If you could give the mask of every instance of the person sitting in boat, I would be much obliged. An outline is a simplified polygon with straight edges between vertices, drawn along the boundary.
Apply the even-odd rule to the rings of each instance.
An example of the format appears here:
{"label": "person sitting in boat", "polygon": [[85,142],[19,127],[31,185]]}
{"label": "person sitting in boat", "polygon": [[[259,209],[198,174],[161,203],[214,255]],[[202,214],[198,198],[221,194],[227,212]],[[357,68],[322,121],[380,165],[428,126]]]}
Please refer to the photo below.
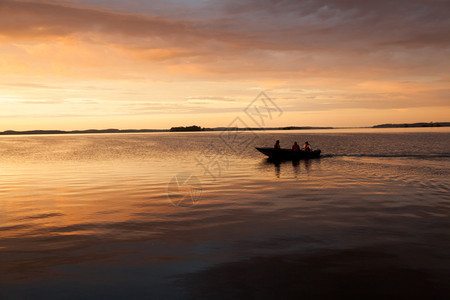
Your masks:
{"label": "person sitting in boat", "polygon": [[300,148],[297,142],[294,142],[293,147],[292,145],[292,150],[295,151],[300,151]]}
{"label": "person sitting in boat", "polygon": [[303,150],[306,151],[312,151],[312,149],[308,141],[306,141],[303,147]]}
{"label": "person sitting in boat", "polygon": [[280,146],[280,142],[278,139],[274,145],[275,150],[276,149],[280,149],[281,147]]}

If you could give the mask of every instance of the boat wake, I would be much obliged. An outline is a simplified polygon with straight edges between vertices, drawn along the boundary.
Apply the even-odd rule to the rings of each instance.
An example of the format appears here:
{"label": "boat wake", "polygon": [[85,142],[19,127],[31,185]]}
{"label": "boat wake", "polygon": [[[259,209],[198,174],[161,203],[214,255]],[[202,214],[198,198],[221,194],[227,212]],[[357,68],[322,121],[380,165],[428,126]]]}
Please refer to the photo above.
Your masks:
{"label": "boat wake", "polygon": [[406,158],[427,159],[449,158],[450,158],[450,153],[437,153],[433,154],[325,154],[320,157],[326,158],[324,157],[364,157],[385,158]]}

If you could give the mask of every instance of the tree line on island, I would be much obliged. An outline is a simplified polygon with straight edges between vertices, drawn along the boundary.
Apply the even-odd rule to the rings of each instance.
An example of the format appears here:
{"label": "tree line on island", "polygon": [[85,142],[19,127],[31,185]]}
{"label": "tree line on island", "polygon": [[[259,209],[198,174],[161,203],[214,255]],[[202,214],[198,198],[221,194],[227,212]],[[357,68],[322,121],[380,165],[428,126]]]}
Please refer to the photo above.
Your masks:
{"label": "tree line on island", "polygon": [[171,127],[170,130],[170,132],[186,132],[191,131],[189,132],[196,131],[203,131],[206,129],[199,126],[193,125],[191,126],[182,127],[184,126],[175,127]]}
{"label": "tree line on island", "polygon": [[423,122],[419,123],[414,123],[394,124],[386,124],[376,125],[371,128],[397,128],[416,127],[448,127],[450,126],[450,122],[430,122],[428,123]]}

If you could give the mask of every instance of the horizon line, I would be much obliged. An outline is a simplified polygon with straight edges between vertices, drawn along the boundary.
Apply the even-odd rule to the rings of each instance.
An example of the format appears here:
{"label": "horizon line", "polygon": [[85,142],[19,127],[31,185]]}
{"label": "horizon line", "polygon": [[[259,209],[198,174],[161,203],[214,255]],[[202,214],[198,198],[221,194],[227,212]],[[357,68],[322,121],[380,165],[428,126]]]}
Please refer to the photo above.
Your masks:
{"label": "horizon line", "polygon": [[[414,123],[388,123],[369,126],[336,126],[338,127],[330,126],[293,126],[261,127],[229,127],[225,126],[211,127],[199,127],[204,131],[214,131],[231,129],[241,131],[246,131],[255,130],[259,131],[268,130],[311,130],[342,129],[357,129],[372,128],[376,129],[383,128],[418,128],[423,127],[427,128],[432,127],[450,127],[450,122],[418,122]],[[74,130],[63,130],[51,129],[45,130],[41,129],[33,130],[10,130],[0,131],[0,135],[43,134],[84,134],[107,133],[122,133],[167,132],[198,132],[201,130],[193,131],[171,131],[171,129],[125,129],[110,128],[106,129],[96,129]],[[185,126],[175,126],[178,127],[187,127]]]}

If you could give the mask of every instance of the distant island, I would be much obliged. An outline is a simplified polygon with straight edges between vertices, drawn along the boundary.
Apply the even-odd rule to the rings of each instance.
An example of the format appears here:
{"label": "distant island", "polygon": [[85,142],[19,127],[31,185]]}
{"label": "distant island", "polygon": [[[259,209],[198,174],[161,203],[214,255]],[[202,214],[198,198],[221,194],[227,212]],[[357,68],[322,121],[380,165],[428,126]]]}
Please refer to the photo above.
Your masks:
{"label": "distant island", "polygon": [[421,122],[423,123],[414,123],[394,124],[384,124],[372,126],[372,128],[397,128],[416,127],[448,127],[450,126],[450,122],[431,122],[427,123]]}
{"label": "distant island", "polygon": [[203,131],[206,129],[204,128],[202,129],[201,127],[194,125],[191,126],[183,127],[182,126],[178,127],[172,127],[170,130],[170,132],[180,132],[197,131]]}
{"label": "distant island", "polygon": [[241,131],[254,131],[273,130],[303,130],[324,129],[337,129],[334,127],[322,127],[302,126],[303,127],[295,126],[290,126],[286,127],[224,127],[208,128],[204,128],[205,131],[228,131],[232,130]]}
{"label": "distant island", "polygon": [[115,129],[99,129],[101,130],[93,129],[87,130],[75,130],[71,131],[55,130],[39,130],[19,131],[9,130],[1,132],[0,131],[0,135],[20,135],[53,134],[84,134],[105,133],[128,133],[151,132],[166,132],[169,130],[147,129],[127,129],[123,130]]}

